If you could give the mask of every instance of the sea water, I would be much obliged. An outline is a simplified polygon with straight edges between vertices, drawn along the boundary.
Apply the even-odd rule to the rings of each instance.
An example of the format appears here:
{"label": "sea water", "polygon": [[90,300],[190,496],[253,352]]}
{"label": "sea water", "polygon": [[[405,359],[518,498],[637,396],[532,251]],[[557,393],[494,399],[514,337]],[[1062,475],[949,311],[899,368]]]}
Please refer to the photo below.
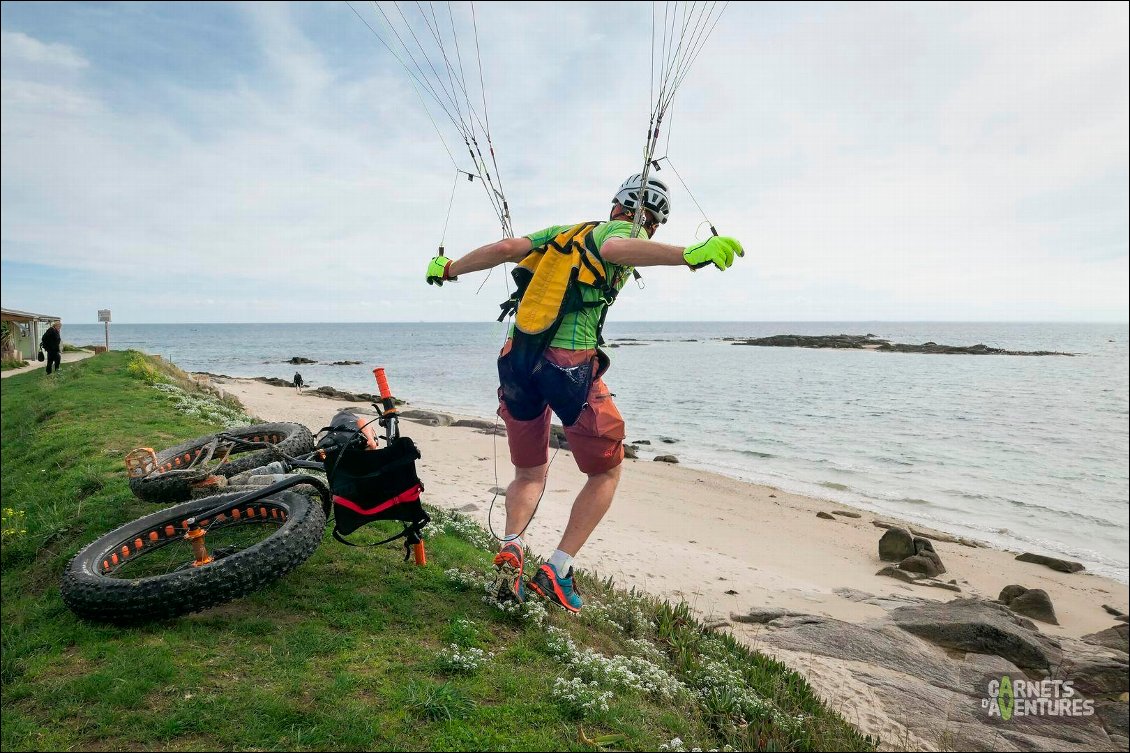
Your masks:
{"label": "sea water", "polygon": [[[677,455],[680,463],[856,506],[1016,550],[1033,551],[1081,560],[1093,571],[1128,582],[1129,331],[1126,324],[609,322],[605,333],[613,366],[605,378],[627,423],[629,440],[649,440],[651,451]],[[307,384],[375,393],[372,367],[385,366],[395,393],[415,406],[490,417],[496,408],[495,357],[505,336],[504,325],[471,323],[354,323],[344,324],[113,324],[110,345],[161,355],[185,369],[238,376],[292,377],[299,370]],[[744,346],[721,338],[840,333],[876,335],[900,343],[982,344],[1005,349],[1068,351],[1073,357],[938,355]],[[77,344],[102,343],[101,325],[65,325],[64,341]],[[286,361],[297,355],[319,363],[295,366]],[[349,359],[361,365],[329,365]]]}

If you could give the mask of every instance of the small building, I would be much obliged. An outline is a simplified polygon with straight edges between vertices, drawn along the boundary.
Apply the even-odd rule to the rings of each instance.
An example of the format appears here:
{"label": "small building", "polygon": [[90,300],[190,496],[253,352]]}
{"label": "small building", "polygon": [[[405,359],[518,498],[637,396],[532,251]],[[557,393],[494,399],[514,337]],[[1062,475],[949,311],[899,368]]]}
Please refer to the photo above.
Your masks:
{"label": "small building", "polygon": [[8,343],[5,343],[4,357],[17,357],[26,360],[35,360],[43,332],[61,317],[52,315],[27,312],[13,309],[1,308],[0,317],[9,333],[11,351],[8,350]]}

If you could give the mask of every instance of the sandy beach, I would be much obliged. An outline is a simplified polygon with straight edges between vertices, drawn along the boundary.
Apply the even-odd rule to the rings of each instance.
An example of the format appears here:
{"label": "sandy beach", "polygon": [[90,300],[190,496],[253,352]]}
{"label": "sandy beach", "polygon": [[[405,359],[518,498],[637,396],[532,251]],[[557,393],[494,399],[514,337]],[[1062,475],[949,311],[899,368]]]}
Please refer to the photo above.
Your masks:
{"label": "sandy beach", "polygon": [[[878,558],[877,542],[884,531],[871,523],[879,517],[861,510],[859,518],[819,519],[816,512],[851,508],[687,467],[645,460],[626,460],[622,480],[610,511],[579,556],[577,566],[612,576],[624,587],[634,586],[664,598],[685,600],[704,615],[726,615],[756,606],[773,606],[855,622],[882,615],[883,608],[848,600],[835,591],[846,588],[878,594],[905,593],[945,601],[960,594],[906,584],[874,575],[884,564]],[[1009,583],[1044,589],[1051,595],[1061,626],[1046,625],[1047,633],[1077,637],[1109,626],[1111,616],[1102,609],[1102,603],[1127,611],[1128,586],[1088,573],[1062,574],[1040,565],[1015,561],[1016,553],[934,541],[947,570],[946,579],[957,579],[962,595],[994,598]],[[470,514],[485,525],[495,485],[505,488],[513,476],[506,440],[466,427],[433,427],[405,420],[402,431],[414,439],[423,453],[420,469],[428,503],[453,510],[476,504]],[[231,379],[218,386],[239,398],[251,413],[269,420],[301,422],[317,432],[339,408],[364,406],[243,379]],[[585,481],[568,451],[560,450],[552,464],[544,499],[524,538],[533,550],[544,555],[553,552],[575,495]],[[493,524],[500,531],[504,520],[504,501],[501,493],[495,503]]]}
{"label": "sandy beach", "polygon": [[[1109,628],[1114,618],[1103,609],[1104,603],[1126,613],[1129,589],[1122,583],[1086,573],[1062,574],[1042,565],[1016,561],[1017,553],[934,540],[935,547],[960,593],[879,577],[878,541],[883,532],[872,513],[737,480],[703,470],[647,460],[626,460],[621,485],[608,515],[577,559],[577,566],[614,578],[619,587],[636,587],[663,598],[688,601],[703,618],[720,619],[766,606],[858,624],[880,621],[891,607],[884,600],[948,601],[959,597],[997,598],[1002,588],[1015,583],[1050,594],[1060,625],[1040,624],[1039,630],[1051,638],[1072,639]],[[505,488],[513,475],[505,438],[464,427],[435,427],[404,420],[401,431],[415,440],[423,455],[419,472],[426,486],[425,501],[440,507],[464,510],[485,525],[495,485]],[[937,749],[939,742],[913,734],[852,679],[852,663],[759,645],[762,625],[730,624],[729,629],[802,671],[820,692],[864,730],[923,749]],[[211,379],[216,387],[239,398],[251,414],[273,421],[297,421],[317,432],[340,407],[367,407],[244,379]],[[554,550],[575,494],[584,481],[569,452],[562,449],[552,463],[545,497],[524,538],[533,551],[545,556]],[[505,501],[500,493],[494,507],[493,524],[501,532]],[[818,518],[817,512],[855,511],[860,517]]]}

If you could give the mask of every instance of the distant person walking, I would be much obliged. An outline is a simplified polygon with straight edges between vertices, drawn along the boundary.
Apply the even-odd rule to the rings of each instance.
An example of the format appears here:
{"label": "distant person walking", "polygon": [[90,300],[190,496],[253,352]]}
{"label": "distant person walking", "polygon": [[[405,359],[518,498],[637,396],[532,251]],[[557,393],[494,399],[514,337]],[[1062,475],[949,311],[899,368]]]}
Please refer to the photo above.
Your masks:
{"label": "distant person walking", "polygon": [[62,348],[61,333],[61,321],[55,321],[50,328],[47,329],[41,340],[40,346],[46,353],[46,373],[50,374],[54,371],[58,371],[61,364],[61,352]]}
{"label": "distant person walking", "polygon": [[302,387],[305,386],[303,378],[299,372],[296,372],[293,378],[293,386],[295,387],[296,391],[300,392]]}

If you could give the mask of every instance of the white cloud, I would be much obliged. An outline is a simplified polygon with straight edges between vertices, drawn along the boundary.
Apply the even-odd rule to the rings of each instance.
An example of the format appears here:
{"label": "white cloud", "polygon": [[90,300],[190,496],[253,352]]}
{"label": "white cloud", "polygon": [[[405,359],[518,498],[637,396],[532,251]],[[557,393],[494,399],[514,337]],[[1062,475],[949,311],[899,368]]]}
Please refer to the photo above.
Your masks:
{"label": "white cloud", "polygon": [[[688,77],[669,126],[674,162],[721,231],[741,238],[750,253],[728,273],[646,270],[647,290],[626,292],[614,315],[621,319],[971,319],[1125,318],[1127,307],[1126,177],[1128,156],[1125,8],[1014,6],[734,6]],[[268,320],[433,319],[484,320],[506,293],[500,270],[478,295],[479,276],[439,291],[422,285],[423,266],[440,238],[453,169],[403,72],[372,57],[374,40],[349,12],[340,42],[356,63],[342,70],[288,5],[241,10],[263,68],[210,87],[168,74],[149,83],[171,108],[120,108],[93,52],[4,31],[2,240],[6,262],[15,249],[48,265],[117,278],[115,313],[128,300],[137,320],[198,318],[199,300],[240,296],[214,310],[216,320],[248,320],[242,301],[258,300],[256,314]],[[606,213],[610,193],[639,160],[649,92],[631,66],[647,62],[649,36],[639,8],[541,5],[478,8],[492,130],[518,231]],[[480,186],[461,183],[445,244],[455,256],[500,234]],[[658,239],[683,243],[706,231],[686,194],[665,168],[675,188],[675,216]],[[448,127],[447,140],[463,167],[466,153]],[[1121,175],[1123,204],[1103,191]]]}
{"label": "white cloud", "polygon": [[22,32],[2,31],[0,35],[0,47],[4,67],[24,62],[38,66],[55,67],[65,69],[81,69],[89,66],[89,62],[79,52],[69,45],[58,43],[44,43]]}

